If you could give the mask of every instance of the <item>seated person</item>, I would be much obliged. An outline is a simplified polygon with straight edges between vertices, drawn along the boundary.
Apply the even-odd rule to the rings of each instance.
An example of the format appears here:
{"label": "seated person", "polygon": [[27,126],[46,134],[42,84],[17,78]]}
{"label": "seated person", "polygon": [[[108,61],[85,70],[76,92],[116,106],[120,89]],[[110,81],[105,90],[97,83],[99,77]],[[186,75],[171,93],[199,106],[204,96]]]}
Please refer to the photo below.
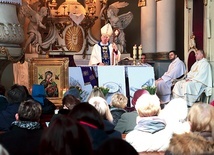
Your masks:
{"label": "seated person", "polygon": [[88,103],[82,103],[75,106],[68,115],[68,116],[77,121],[85,128],[88,133],[90,137],[93,148],[93,150],[97,150],[102,143],[109,138],[108,134],[104,131],[104,124],[103,119],[99,112],[93,106]]}
{"label": "seated person", "polygon": [[5,94],[6,90],[4,86],[0,84],[0,111],[5,109],[8,104],[8,101],[6,97],[5,98]]}
{"label": "seated person", "polygon": [[118,131],[123,134],[126,134],[133,130],[136,125],[136,119],[138,115],[136,110],[135,109],[136,101],[137,103],[138,98],[144,94],[148,94],[149,93],[148,91],[143,89],[138,89],[140,90],[135,91],[132,101],[132,105],[134,106],[130,112],[127,112],[121,115],[121,117],[118,121],[114,129]]}
{"label": "seated person", "polygon": [[95,107],[104,119],[109,121],[109,122],[113,123],[113,117],[110,111],[107,101],[101,97],[93,97],[89,100],[89,104],[90,104]]}
{"label": "seated person", "polygon": [[121,155],[119,154],[126,155],[138,155],[138,153],[129,143],[122,139],[112,138],[106,141],[99,147],[97,155]]}
{"label": "seated person", "polygon": [[180,76],[184,75],[186,70],[185,65],[183,62],[183,61],[180,60],[175,51],[170,51],[168,55],[169,55],[170,62],[171,61],[172,61],[169,66],[167,72],[163,73],[165,74],[157,80],[155,82],[156,88],[157,86],[157,91],[156,93],[160,100],[162,105],[163,104],[168,103],[170,101],[171,93],[171,88],[173,79],[179,78]]}
{"label": "seated person", "polygon": [[66,116],[63,117],[58,117],[55,121],[54,119],[53,124],[49,125],[51,126],[45,129],[43,133],[41,138],[40,147],[40,155],[93,155],[93,152],[90,140],[88,135],[85,129],[78,123],[72,119]]}
{"label": "seated person", "polygon": [[113,124],[116,125],[122,114],[126,112],[125,108],[127,104],[128,100],[128,98],[122,94],[116,93],[114,94],[113,95],[111,99],[111,106],[110,111],[113,117]]}
{"label": "seated person", "polygon": [[16,120],[12,124],[10,130],[0,135],[0,142],[7,150],[11,155],[28,155],[26,154],[33,155],[38,155],[39,153],[39,147],[40,139],[42,134],[42,130],[39,122],[42,111],[42,109],[41,105],[37,102],[33,100],[29,100],[21,103],[19,107],[18,112],[15,116]]}
{"label": "seated person", "polygon": [[146,61],[146,54],[142,53],[141,58],[141,65],[147,67],[153,67],[148,63]]}
{"label": "seated person", "polygon": [[104,129],[106,133],[109,133],[107,134],[111,137],[114,137],[121,138],[121,133],[115,130],[114,129],[115,126],[113,124],[113,117],[111,113],[108,105],[106,100],[100,97],[94,97],[89,100],[89,104],[90,104],[95,107],[100,114],[103,118],[104,126],[105,128]]}
{"label": "seated person", "polygon": [[50,122],[52,123],[56,118],[62,115],[68,115],[68,114],[74,107],[75,106],[80,103],[80,100],[79,100],[74,96],[70,94],[68,94],[64,96],[62,100],[62,107],[59,109],[58,114],[54,114],[53,117],[52,117]]}
{"label": "seated person", "polygon": [[1,111],[0,112],[0,131],[5,131],[9,130],[10,127],[12,122],[15,121],[15,115],[18,111],[19,106],[21,102],[26,101],[28,98],[28,92],[26,92],[25,86],[20,85],[16,84],[12,85],[14,86],[11,86],[10,90],[7,91],[8,103],[9,103],[5,109]]}
{"label": "seated person", "polygon": [[196,102],[196,101],[203,91],[207,88],[211,88],[212,86],[212,74],[210,65],[205,57],[205,54],[203,50],[197,50],[195,55],[196,59],[196,61],[191,68],[191,70],[187,73],[187,77],[183,80],[177,82],[174,87],[173,90],[173,97],[175,98],[180,97],[186,100],[188,105],[188,106],[192,106],[193,103]]}
{"label": "seated person", "polygon": [[172,134],[171,132],[167,132],[170,130],[166,130],[166,124],[165,120],[157,116],[161,110],[159,98],[156,95],[144,94],[137,100],[136,105],[136,110],[138,114],[137,119],[134,121],[138,122],[133,131],[129,132],[126,136],[126,141],[130,143],[136,150],[138,152],[146,152],[161,151],[165,151],[168,147],[169,142]]}
{"label": "seated person", "polygon": [[90,93],[88,99],[87,100],[88,102],[91,98],[96,97],[103,97],[101,98],[105,99],[105,97],[103,93],[100,88],[95,86]]}
{"label": "seated person", "polygon": [[214,149],[213,147],[214,143],[213,141],[209,141],[207,140],[203,137],[202,136],[195,133],[189,132],[191,133],[178,134],[174,134],[170,141],[169,147],[165,153],[165,155],[213,155],[214,153]]}
{"label": "seated person", "polygon": [[191,126],[191,130],[192,132],[196,132],[198,133],[208,140],[213,141],[214,139],[214,109],[211,105],[203,103],[196,103],[190,108],[187,119],[190,122]]}
{"label": "seated person", "polygon": [[211,105],[203,103],[196,103],[190,108],[189,113],[187,119],[188,120],[190,124],[191,132],[179,135],[178,134],[174,134],[170,141],[170,143],[169,147],[167,151],[167,155],[175,155],[186,154],[190,155],[201,154],[214,154],[214,147],[213,149],[214,141],[213,143],[214,137],[214,132],[213,134],[214,128],[214,109]]}
{"label": "seated person", "polygon": [[42,85],[34,84],[32,88],[32,97],[35,101],[39,102],[42,106],[42,114],[54,114],[54,112],[56,108],[56,106],[51,101],[46,98],[46,95],[44,85]]}

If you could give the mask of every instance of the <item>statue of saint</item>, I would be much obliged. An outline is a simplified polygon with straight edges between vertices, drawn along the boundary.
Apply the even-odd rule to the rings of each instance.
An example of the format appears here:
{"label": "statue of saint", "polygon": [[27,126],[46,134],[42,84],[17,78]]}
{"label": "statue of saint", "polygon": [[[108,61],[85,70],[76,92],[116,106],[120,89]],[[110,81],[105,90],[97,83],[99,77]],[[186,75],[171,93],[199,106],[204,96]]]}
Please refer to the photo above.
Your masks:
{"label": "statue of saint", "polygon": [[[30,44],[34,45],[38,50],[38,52],[40,52],[38,48],[38,46],[41,46],[42,44],[42,39],[40,31],[39,33],[39,28],[47,29],[46,28],[46,27],[42,22],[44,17],[47,16],[48,12],[48,8],[46,7],[41,7],[38,12],[32,9],[36,7],[31,7],[28,3],[24,2],[22,7],[21,8],[21,13],[30,20],[28,27],[28,32],[27,32],[29,36],[28,37],[26,41],[24,46],[23,51],[25,51],[29,45]],[[32,5],[36,5],[38,6],[37,2]]]}
{"label": "statue of saint", "polygon": [[130,12],[125,13],[118,16],[119,9],[127,6],[129,4],[126,2],[115,2],[108,7],[107,12],[107,16],[108,20],[110,23],[112,27],[115,32],[114,36],[113,34],[110,40],[116,43],[121,53],[125,53],[126,51],[126,45],[125,34],[123,30],[129,25],[133,18],[133,14]]}

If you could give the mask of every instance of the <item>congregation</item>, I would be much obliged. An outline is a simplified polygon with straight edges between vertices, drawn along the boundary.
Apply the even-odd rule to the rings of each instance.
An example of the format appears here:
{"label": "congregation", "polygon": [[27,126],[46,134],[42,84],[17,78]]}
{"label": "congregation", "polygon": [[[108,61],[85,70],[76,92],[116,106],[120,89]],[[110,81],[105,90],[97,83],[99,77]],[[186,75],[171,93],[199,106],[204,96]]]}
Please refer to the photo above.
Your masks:
{"label": "congregation", "polygon": [[[86,101],[81,101],[80,93],[77,88],[72,87],[63,95],[61,107],[56,107],[47,97],[44,85],[33,85],[32,94],[30,94],[27,88],[22,85],[14,84],[7,92],[2,84],[0,87],[0,155],[105,155],[109,154],[114,155],[145,155],[149,153],[172,155],[177,155],[214,154],[214,109],[212,105],[201,102],[196,103],[202,93],[212,87],[212,78],[211,69],[203,50],[197,50],[195,54],[196,61],[191,68],[189,72],[186,72],[186,68],[184,63],[179,58],[175,50],[168,53],[171,63],[165,73],[155,81],[156,93],[152,94],[147,90],[142,88],[135,91],[131,99],[132,107],[128,106],[129,97],[121,93],[116,93],[112,95],[110,103],[107,103],[105,95],[99,87],[94,87]],[[116,65],[120,59],[120,52],[116,45],[109,43],[109,39],[112,33],[111,25],[107,24],[101,30],[101,42],[95,45],[91,55],[89,65]],[[146,61],[146,55],[142,54],[142,67],[151,67]],[[182,79],[174,84],[174,80],[178,80],[180,78]],[[45,116],[49,118],[44,120]]]}
{"label": "congregation", "polygon": [[[161,101],[156,94],[152,95],[146,89],[140,89],[135,92],[132,100],[133,108],[127,107],[128,99],[125,95],[116,92],[112,97],[110,105],[108,104],[102,91],[99,87],[95,87],[90,94],[87,102],[81,102],[79,91],[72,88],[65,93],[62,102],[62,106],[57,110],[53,103],[47,102],[45,97],[39,102],[38,98],[31,96],[25,86],[15,84],[6,93],[3,85],[1,85],[1,102],[0,117],[0,154],[9,155],[58,155],[62,154],[69,155],[97,155],[110,154],[145,155],[148,153],[172,155],[189,154],[210,154],[214,153],[213,144],[214,146],[214,118],[214,109],[212,105],[204,103],[194,103],[189,109],[185,99],[179,97],[172,99],[163,107],[161,107]],[[49,125],[44,124],[41,117],[47,115],[51,116]],[[40,85],[33,88],[41,90],[44,86]],[[49,110],[43,111],[48,108]]]}

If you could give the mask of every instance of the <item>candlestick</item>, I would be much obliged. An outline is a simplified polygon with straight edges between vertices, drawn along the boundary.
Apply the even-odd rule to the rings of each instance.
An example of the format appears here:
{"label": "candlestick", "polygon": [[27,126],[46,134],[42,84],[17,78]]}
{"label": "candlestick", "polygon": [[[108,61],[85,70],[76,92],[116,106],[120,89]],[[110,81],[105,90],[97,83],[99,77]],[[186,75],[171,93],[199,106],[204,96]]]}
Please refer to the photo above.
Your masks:
{"label": "candlestick", "polygon": [[138,48],[138,58],[141,59],[142,51],[142,46],[141,44]]}
{"label": "candlestick", "polygon": [[133,59],[136,59],[137,50],[137,46],[135,44],[133,47]]}

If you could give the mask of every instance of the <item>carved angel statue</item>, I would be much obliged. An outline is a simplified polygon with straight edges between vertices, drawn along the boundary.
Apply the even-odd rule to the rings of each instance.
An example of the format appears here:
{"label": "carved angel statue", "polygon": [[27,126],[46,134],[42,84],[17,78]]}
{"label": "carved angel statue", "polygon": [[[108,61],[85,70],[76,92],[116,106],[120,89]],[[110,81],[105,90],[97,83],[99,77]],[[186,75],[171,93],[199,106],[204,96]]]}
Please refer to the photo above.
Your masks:
{"label": "carved angel statue", "polygon": [[[38,52],[40,52],[41,51],[37,48],[42,45],[42,39],[41,34],[39,31],[39,27],[45,29],[46,29],[46,27],[42,22],[43,18],[48,15],[48,8],[46,7],[40,7],[42,8],[38,9],[39,4],[39,2],[36,2],[31,5],[33,6],[30,6],[27,2],[23,2],[23,4],[21,8],[20,9],[20,13],[26,17],[30,20],[28,27],[27,34],[28,32],[28,37],[26,41],[24,46],[23,51],[25,51],[30,44],[31,44],[36,47]],[[36,10],[40,10],[38,11]]]}
{"label": "carved angel statue", "polygon": [[125,34],[123,30],[129,25],[133,18],[133,16],[132,12],[129,11],[129,12],[122,14],[118,16],[119,9],[122,8],[123,8],[129,5],[129,3],[125,2],[121,2],[117,1],[110,5],[107,10],[107,14],[108,20],[113,28],[115,33],[113,35],[111,39],[111,41],[116,43],[118,47],[118,48],[121,52],[122,53],[126,52],[126,45]]}
{"label": "carved angel statue", "polygon": [[195,37],[195,35],[193,33],[190,37],[189,46],[189,48],[196,48]]}

